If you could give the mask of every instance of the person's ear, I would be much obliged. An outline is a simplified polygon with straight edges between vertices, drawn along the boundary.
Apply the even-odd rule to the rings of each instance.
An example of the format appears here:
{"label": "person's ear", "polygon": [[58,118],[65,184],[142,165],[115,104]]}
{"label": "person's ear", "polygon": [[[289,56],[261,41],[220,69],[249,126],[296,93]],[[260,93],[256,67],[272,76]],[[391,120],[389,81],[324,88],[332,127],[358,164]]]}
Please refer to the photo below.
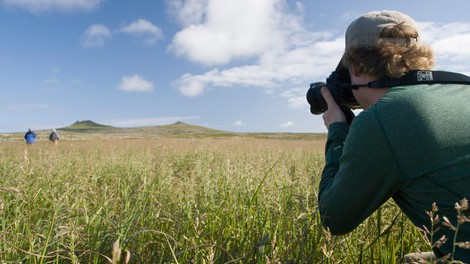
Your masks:
{"label": "person's ear", "polygon": [[353,77],[359,78],[361,75],[361,73],[357,72],[359,71],[356,71],[354,67],[350,66],[349,68],[348,66],[348,69],[350,76],[355,76]]}

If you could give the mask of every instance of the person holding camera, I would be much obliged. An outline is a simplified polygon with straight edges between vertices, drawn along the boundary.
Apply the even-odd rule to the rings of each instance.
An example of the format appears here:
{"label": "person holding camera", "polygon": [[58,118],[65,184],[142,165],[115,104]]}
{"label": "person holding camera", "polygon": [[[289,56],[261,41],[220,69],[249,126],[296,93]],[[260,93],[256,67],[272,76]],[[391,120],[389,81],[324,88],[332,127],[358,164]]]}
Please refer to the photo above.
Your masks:
{"label": "person holding camera", "polygon": [[[470,241],[470,223],[466,223],[470,218],[463,218],[463,222],[458,223],[456,207],[466,216],[466,198],[470,198],[470,103],[470,82],[468,77],[457,74],[433,72],[434,54],[430,46],[421,42],[416,22],[407,15],[397,11],[384,10],[366,13],[350,24],[345,35],[345,51],[335,74],[342,71],[350,75],[345,77],[349,83],[343,86],[334,86],[335,82],[330,80],[314,89],[324,100],[323,119],[328,131],[324,166],[319,187],[318,202],[323,225],[334,235],[346,234],[354,229],[391,197],[416,227],[432,230],[430,218],[427,212],[432,210],[433,203],[437,206],[440,218],[439,229],[432,237],[432,245],[444,236],[443,244],[433,248],[433,252],[405,256],[406,261],[411,261],[412,256],[428,260],[458,260],[470,264],[470,249],[466,249],[459,244],[454,248],[454,235],[458,244]],[[351,120],[347,119],[345,113],[351,115],[351,105],[342,103],[343,89],[348,90],[363,111]],[[444,215],[454,227],[459,225],[458,233],[442,224]],[[312,113],[317,106],[307,93]]]}

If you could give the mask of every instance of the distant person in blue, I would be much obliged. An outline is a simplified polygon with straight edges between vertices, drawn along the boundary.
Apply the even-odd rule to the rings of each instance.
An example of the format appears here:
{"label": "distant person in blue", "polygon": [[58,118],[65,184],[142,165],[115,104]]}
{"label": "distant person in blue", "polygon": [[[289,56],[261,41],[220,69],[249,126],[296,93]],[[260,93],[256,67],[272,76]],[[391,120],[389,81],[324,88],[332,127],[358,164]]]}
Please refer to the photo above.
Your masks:
{"label": "distant person in blue", "polygon": [[58,144],[59,138],[59,136],[56,130],[57,129],[53,129],[49,137],[50,141],[51,141],[55,144]]}
{"label": "distant person in blue", "polygon": [[37,134],[35,133],[34,133],[30,128],[26,134],[25,133],[24,139],[25,139],[27,144],[31,144],[35,143],[37,138],[38,138]]}

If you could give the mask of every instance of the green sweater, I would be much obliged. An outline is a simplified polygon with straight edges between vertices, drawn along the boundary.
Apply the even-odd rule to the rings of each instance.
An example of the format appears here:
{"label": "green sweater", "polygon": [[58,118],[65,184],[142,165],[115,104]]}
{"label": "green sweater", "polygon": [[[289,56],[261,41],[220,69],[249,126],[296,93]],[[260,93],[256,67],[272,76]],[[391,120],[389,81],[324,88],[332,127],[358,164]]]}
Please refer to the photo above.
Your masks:
{"label": "green sweater", "polygon": [[[322,174],[318,199],[323,223],[334,235],[349,233],[391,197],[417,227],[427,226],[430,231],[430,218],[425,211],[431,211],[433,202],[437,204],[439,217],[447,216],[455,226],[457,213],[454,204],[464,198],[470,199],[470,85],[434,84],[406,86],[390,88],[386,95],[378,102],[358,115],[353,121],[350,127],[345,123],[330,124],[326,146],[326,164]],[[444,226],[434,236],[434,241],[444,235],[450,239],[446,244],[434,250],[437,256],[452,252],[452,242],[455,232]],[[470,223],[464,223],[458,233],[457,242],[470,241]],[[470,263],[470,250],[458,248],[455,255],[456,259]]]}

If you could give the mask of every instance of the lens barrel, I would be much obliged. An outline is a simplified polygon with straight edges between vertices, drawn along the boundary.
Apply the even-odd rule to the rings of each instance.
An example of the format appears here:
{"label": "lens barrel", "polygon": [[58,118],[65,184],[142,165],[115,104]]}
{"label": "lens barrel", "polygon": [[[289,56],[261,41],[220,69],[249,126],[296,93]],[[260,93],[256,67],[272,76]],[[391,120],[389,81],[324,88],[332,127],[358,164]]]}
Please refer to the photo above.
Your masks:
{"label": "lens barrel", "polygon": [[313,114],[318,115],[323,113],[328,109],[327,104],[323,97],[321,93],[321,87],[327,86],[326,85],[326,83],[322,82],[316,82],[310,84],[310,88],[307,92],[306,97],[307,100],[310,105],[310,112]]}

